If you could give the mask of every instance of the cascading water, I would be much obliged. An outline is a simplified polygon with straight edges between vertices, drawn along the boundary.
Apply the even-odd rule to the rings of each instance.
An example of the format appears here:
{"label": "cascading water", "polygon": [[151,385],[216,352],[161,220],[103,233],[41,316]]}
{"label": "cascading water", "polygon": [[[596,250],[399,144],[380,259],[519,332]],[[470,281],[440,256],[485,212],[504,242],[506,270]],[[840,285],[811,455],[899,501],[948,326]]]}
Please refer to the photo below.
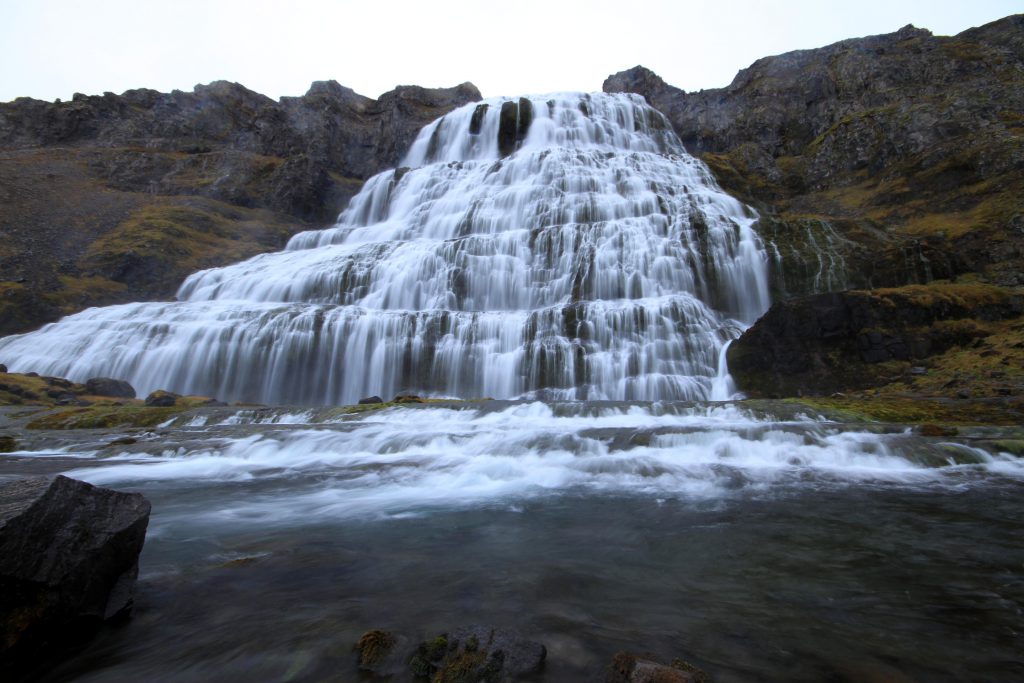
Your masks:
{"label": "cascading water", "polygon": [[400,168],[372,177],[332,229],[297,234],[284,251],[192,275],[180,288],[177,302],[122,305],[88,310],[29,334],[0,340],[0,356],[13,369],[83,379],[100,375],[126,378],[142,393],[159,388],[236,400],[310,404],[350,403],[373,393],[387,397],[401,391],[461,397],[543,396],[552,398],[640,400],[725,398],[731,384],[722,369],[723,347],[768,307],[767,256],[752,228],[753,212],[720,190],[702,163],[686,153],[664,117],[636,95],[570,94],[467,105],[422,130]]}

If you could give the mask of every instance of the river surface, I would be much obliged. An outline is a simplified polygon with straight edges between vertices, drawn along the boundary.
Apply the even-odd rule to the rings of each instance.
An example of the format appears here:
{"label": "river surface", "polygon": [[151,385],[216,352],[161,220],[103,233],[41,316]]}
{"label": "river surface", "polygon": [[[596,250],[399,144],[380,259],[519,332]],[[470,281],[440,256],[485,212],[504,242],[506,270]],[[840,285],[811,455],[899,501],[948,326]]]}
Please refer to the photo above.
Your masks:
{"label": "river surface", "polygon": [[352,644],[368,629],[384,627],[422,639],[468,623],[516,628],[549,649],[542,681],[600,681],[614,652],[626,650],[688,660],[710,672],[716,681],[1024,681],[1024,462],[995,448],[920,437],[903,428],[841,425],[801,414],[773,418],[730,404],[618,404],[489,402],[393,409],[346,417],[325,411],[221,409],[186,416],[124,446],[101,446],[113,436],[91,432],[41,433],[31,450],[2,457],[0,475],[54,471],[147,496],[154,505],[132,620],[105,631],[75,658],[47,674],[46,681],[359,681]]}

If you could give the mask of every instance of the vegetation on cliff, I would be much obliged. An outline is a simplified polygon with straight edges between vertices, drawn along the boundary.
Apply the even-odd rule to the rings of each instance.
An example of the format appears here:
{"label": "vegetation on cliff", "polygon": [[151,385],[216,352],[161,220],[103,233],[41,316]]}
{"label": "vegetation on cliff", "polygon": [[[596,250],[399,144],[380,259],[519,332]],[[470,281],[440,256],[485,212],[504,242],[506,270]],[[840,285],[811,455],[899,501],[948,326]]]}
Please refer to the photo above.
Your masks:
{"label": "vegetation on cliff", "polygon": [[[1014,322],[992,320],[969,309],[909,326],[903,318],[933,310],[924,299],[954,297],[1019,296],[1024,273],[1024,117],[1024,15],[1016,15],[946,38],[909,26],[893,34],[847,40],[826,47],[767,57],[740,72],[728,87],[689,94],[668,84],[641,66],[609,77],[604,90],[638,92],[666,114],[689,151],[703,158],[723,187],[756,207],[761,214],[758,230],[775,252],[773,293],[779,304],[730,350],[731,367],[742,389],[757,394],[825,393],[883,387],[934,395],[1019,395],[1023,389],[1007,367],[1021,364],[1015,353],[1024,333]],[[846,290],[899,287],[936,281],[987,283],[1009,289],[952,289],[948,287],[875,291],[874,303],[866,293],[791,301],[795,297]],[[859,343],[884,343],[895,336],[914,345],[926,340],[932,349],[926,354],[916,345],[909,356],[866,361]],[[810,320],[843,319],[851,310],[875,310],[881,316],[873,326],[834,335]],[[907,375],[910,368],[928,358],[927,374]]]}
{"label": "vegetation on cliff", "polygon": [[53,103],[21,98],[0,107],[0,335],[24,331],[89,306],[172,297],[185,276],[196,269],[224,264],[281,247],[294,232],[330,223],[369,176],[395,164],[423,125],[457,106],[481,98],[471,83],[443,90],[403,86],[372,101],[331,81],[315,83],[304,96],[275,102],[234,83],[219,82],[197,87],[192,93],[139,90]]}

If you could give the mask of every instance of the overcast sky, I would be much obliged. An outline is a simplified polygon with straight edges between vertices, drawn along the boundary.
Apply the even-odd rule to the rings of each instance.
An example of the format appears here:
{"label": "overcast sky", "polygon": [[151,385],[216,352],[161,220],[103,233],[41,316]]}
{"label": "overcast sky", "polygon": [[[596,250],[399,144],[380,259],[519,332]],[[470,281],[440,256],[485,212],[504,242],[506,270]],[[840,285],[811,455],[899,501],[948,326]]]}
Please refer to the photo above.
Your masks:
{"label": "overcast sky", "polygon": [[539,93],[561,90],[600,90],[604,77],[637,64],[647,66],[672,84],[687,90],[727,86],[737,71],[762,56],[825,45],[845,38],[891,32],[909,23],[947,36],[1022,10],[1020,0],[845,0],[839,3],[825,1],[641,0],[436,0],[404,1],[290,0],[284,3],[255,0],[0,0],[0,102],[24,95],[48,100],[141,87],[189,90],[196,84],[225,78],[275,98],[304,93],[312,81],[332,79],[373,98],[401,83],[444,87],[471,80],[487,96]]}

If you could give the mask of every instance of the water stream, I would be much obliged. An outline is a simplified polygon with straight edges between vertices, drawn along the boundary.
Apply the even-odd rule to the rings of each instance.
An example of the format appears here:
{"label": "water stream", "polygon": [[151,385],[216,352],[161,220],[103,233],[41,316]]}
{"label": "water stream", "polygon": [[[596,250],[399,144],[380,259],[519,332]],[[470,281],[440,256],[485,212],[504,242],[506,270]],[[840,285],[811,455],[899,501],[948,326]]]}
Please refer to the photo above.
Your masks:
{"label": "water stream", "polygon": [[1024,677],[1020,640],[1024,599],[1024,461],[1000,450],[921,436],[896,426],[844,425],[791,411],[778,417],[732,404],[486,402],[391,409],[362,415],[339,415],[331,410],[218,409],[180,418],[130,445],[105,445],[114,435],[47,433],[34,449],[0,460],[4,473],[60,471],[95,483],[144,492],[155,507],[142,563],[136,614],[126,626],[108,630],[81,655],[48,674],[47,681],[359,680],[351,645],[368,629],[382,627],[425,638],[469,622],[519,629],[550,649],[543,681],[599,681],[614,652],[623,649],[686,658],[713,672],[716,681],[1011,681]]}

